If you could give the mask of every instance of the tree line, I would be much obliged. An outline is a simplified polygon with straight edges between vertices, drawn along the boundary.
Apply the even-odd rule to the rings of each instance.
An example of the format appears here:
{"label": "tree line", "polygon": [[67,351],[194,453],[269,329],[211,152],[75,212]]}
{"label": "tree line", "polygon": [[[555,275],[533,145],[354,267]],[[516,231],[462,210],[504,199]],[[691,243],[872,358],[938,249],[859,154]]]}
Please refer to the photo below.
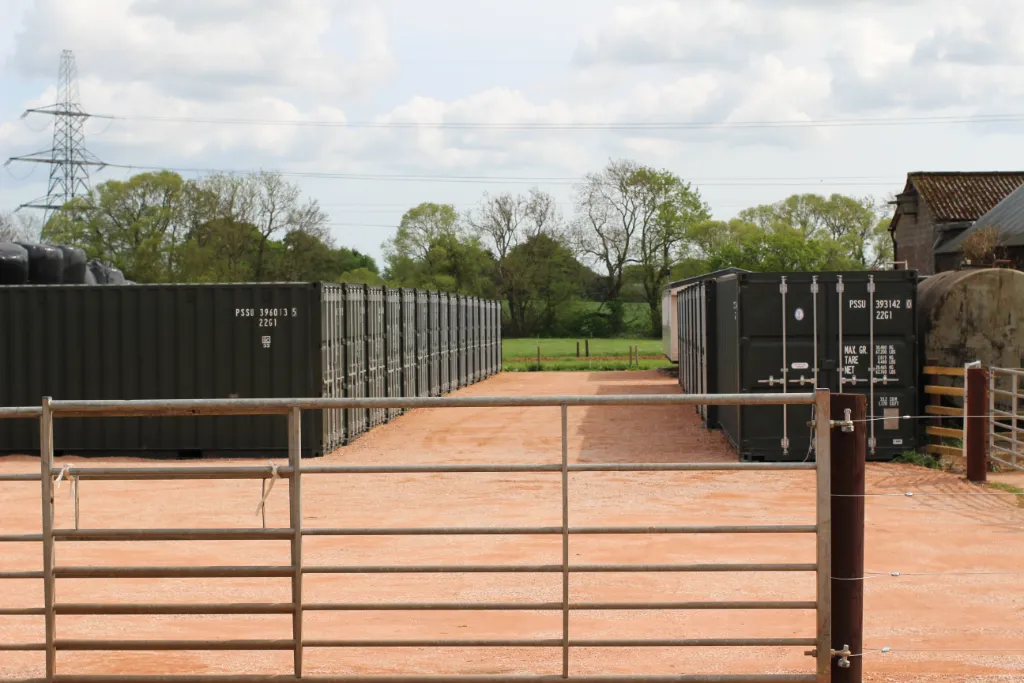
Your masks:
{"label": "tree line", "polygon": [[[777,203],[746,209],[730,221],[714,221],[698,189],[675,174],[621,159],[586,177],[575,187],[572,216],[564,217],[551,195],[535,189],[525,194],[485,195],[476,208],[460,216],[453,205],[424,203],[405,212],[394,238],[384,243],[385,279],[403,286],[437,287],[475,295],[501,298],[506,302],[505,327],[508,336],[615,336],[627,333],[660,336],[662,291],[668,282],[732,266],[757,271],[859,270],[877,267],[892,259],[884,207],[871,199],[846,196],[795,195]],[[628,325],[626,309],[631,303],[645,306],[646,314],[640,327]],[[581,301],[596,302],[597,307],[580,306]]]}
{"label": "tree line", "polygon": [[[627,334],[660,335],[661,291],[667,282],[731,266],[756,271],[856,270],[877,267],[892,258],[884,207],[871,199],[839,195],[797,194],[777,203],[752,207],[728,221],[715,221],[698,188],[673,173],[627,160],[613,160],[600,170],[586,175],[574,189],[572,207],[567,217],[551,195],[536,188],[524,193],[484,194],[477,206],[461,214],[452,204],[424,203],[406,210],[393,237],[383,243],[384,270],[369,256],[333,242],[327,215],[314,199],[304,199],[298,187],[272,171],[248,175],[217,175],[190,181],[170,171],[138,174],[125,181],[106,181],[65,207],[40,230],[43,241],[82,247],[90,257],[113,263],[135,282],[335,281],[438,289],[505,301],[505,333],[509,336],[613,336]],[[0,215],[0,233],[25,234],[27,224]]]}
{"label": "tree line", "polygon": [[199,180],[187,180],[172,171],[137,174],[126,181],[110,180],[95,187],[89,196],[74,199],[42,227],[41,238],[47,242],[84,248],[88,256],[108,262],[122,270],[128,279],[141,283],[179,282],[188,283],[287,281],[346,281],[382,284],[374,258],[335,244],[330,234],[328,216],[314,199],[303,200],[299,188],[272,171],[249,175],[218,174]]}

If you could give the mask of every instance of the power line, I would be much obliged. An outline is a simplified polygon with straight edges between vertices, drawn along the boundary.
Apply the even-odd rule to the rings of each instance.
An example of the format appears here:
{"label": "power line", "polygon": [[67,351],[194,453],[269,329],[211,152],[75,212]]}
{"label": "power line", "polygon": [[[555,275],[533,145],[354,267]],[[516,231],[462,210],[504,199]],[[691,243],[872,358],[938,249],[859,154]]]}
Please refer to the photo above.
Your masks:
{"label": "power line", "polygon": [[800,128],[833,128],[957,124],[1011,123],[1024,122],[1024,114],[1019,113],[985,115],[907,116],[896,117],[784,120],[717,121],[618,121],[590,122],[486,122],[460,121],[371,121],[272,119],[256,119],[228,117],[98,114],[91,117],[128,122],[175,123],[246,126],[250,125],[366,129],[421,129],[539,131],[644,131],[777,129]]}
{"label": "power line", "polygon": [[[503,176],[357,173],[275,170],[281,176],[319,179],[415,182],[476,183],[576,184],[586,179],[582,177]],[[841,176],[831,177],[816,177],[777,179],[769,177],[751,178],[687,178],[688,182],[697,183],[704,187],[783,187],[796,186],[805,187],[809,183],[816,182],[830,186],[891,186],[903,183],[899,181],[870,180],[881,176],[863,176],[864,180],[856,180],[857,176]],[[168,171],[184,173],[239,175],[254,175],[265,171],[252,169],[221,169],[209,167],[176,167],[111,163],[106,166],[137,171]]]}

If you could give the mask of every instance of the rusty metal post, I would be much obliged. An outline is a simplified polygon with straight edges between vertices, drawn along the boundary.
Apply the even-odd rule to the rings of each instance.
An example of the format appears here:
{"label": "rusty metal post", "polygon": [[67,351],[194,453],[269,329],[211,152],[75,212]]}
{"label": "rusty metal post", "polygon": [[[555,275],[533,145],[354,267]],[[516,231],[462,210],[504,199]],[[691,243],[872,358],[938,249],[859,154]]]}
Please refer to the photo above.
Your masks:
{"label": "rusty metal post", "polygon": [[831,546],[832,640],[834,651],[841,652],[847,649],[853,656],[832,658],[832,683],[862,683],[863,641],[865,477],[867,445],[867,397],[859,394],[838,394],[831,397],[832,420],[838,423],[831,431],[830,439],[831,461],[831,492],[832,542]]}
{"label": "rusty metal post", "polygon": [[966,370],[965,383],[966,387],[965,416],[965,445],[967,464],[967,476],[969,481],[975,483],[984,483],[987,477],[987,423],[986,412],[988,404],[988,373],[984,368],[972,367]]}

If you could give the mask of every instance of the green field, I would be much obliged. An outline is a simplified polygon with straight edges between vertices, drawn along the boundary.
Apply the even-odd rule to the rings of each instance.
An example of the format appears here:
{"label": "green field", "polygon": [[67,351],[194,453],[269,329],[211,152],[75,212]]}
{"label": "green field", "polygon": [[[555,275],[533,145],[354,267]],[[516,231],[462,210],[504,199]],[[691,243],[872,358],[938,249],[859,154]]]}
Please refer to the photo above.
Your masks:
{"label": "green field", "polygon": [[[663,356],[660,340],[644,339],[589,339],[589,357],[586,356],[587,341],[582,339],[504,339],[502,352],[504,371],[585,371],[648,370],[664,368],[673,365]],[[639,346],[639,365],[635,359],[631,365],[629,361],[630,347]],[[541,359],[539,366],[537,359],[539,346]],[[579,346],[579,356],[577,356],[577,342]]]}

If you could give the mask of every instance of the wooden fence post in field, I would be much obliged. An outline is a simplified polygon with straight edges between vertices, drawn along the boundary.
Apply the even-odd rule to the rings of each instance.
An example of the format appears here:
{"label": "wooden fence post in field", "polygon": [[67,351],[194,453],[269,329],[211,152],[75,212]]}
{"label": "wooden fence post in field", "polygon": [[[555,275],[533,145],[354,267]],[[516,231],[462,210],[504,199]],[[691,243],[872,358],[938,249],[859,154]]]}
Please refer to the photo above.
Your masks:
{"label": "wooden fence post in field", "polygon": [[537,360],[538,370],[541,366],[541,347],[539,344],[537,347]]}
{"label": "wooden fence post in field", "polygon": [[578,340],[576,343],[576,355],[578,359],[580,356],[580,343]]}
{"label": "wooden fence post in field", "polygon": [[[832,683],[862,683],[864,576],[865,475],[867,444],[867,397],[856,394],[832,394],[831,398],[831,419],[840,422],[850,419],[853,425],[837,426],[830,430],[831,472],[831,561],[832,642],[834,651],[842,651],[846,645],[853,656],[844,661],[842,657],[832,659]],[[828,425],[818,425],[819,430]]]}
{"label": "wooden fence post in field", "polygon": [[589,339],[586,339],[584,343],[585,343],[585,351],[586,357],[590,358],[589,345]]}
{"label": "wooden fence post in field", "polygon": [[971,367],[966,370],[965,384],[966,388],[964,438],[967,466],[967,477],[970,482],[983,483],[987,478],[987,443],[988,421],[986,414],[988,407],[988,373],[984,368]]}

